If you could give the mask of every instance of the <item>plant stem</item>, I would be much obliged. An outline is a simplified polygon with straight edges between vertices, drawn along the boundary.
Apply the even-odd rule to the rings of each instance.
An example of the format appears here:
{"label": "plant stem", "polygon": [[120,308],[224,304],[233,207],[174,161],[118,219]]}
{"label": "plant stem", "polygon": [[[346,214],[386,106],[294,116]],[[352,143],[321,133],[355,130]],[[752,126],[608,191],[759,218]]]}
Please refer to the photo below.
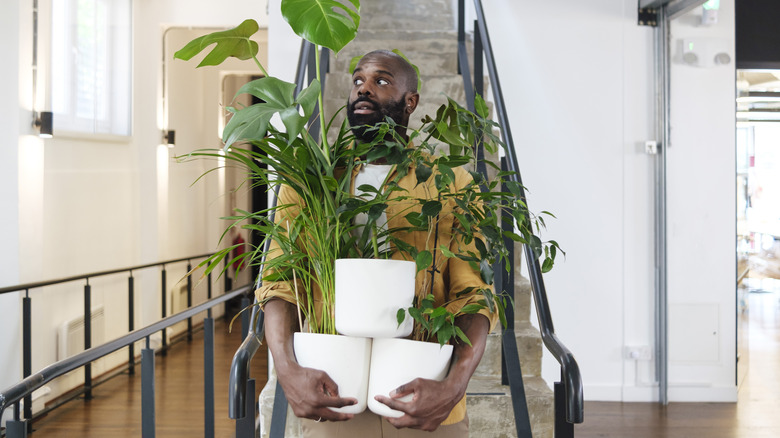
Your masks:
{"label": "plant stem", "polygon": [[268,75],[266,71],[255,55],[252,56],[252,57],[254,61],[265,77],[268,77]]}

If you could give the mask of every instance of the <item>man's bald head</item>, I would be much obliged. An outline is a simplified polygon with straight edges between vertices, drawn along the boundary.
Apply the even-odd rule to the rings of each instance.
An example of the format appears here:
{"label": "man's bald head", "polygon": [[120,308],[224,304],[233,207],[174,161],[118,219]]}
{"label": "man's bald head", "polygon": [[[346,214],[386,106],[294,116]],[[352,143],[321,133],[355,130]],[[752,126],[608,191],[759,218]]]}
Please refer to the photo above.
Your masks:
{"label": "man's bald head", "polygon": [[397,71],[401,73],[402,79],[407,91],[415,93],[418,91],[418,83],[419,79],[416,69],[403,57],[389,50],[375,50],[364,55],[357,64],[356,69],[358,69],[362,63],[373,60],[383,59],[396,65]]}

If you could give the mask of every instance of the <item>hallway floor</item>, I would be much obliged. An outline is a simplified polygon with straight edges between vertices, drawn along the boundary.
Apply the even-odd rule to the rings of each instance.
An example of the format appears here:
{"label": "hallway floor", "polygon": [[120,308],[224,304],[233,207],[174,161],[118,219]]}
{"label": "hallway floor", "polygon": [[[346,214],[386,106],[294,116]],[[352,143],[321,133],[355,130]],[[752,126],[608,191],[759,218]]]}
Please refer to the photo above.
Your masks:
{"label": "hallway floor", "polygon": [[778,375],[778,365],[780,361],[780,290],[766,290],[749,294],[749,371],[739,390],[737,403],[671,403],[665,408],[653,403],[586,402],[584,423],[575,427],[575,438],[603,437],[626,438],[699,438],[774,438],[780,436],[780,382]]}
{"label": "hallway floor", "polygon": [[[51,412],[33,424],[34,430],[30,437],[57,437],[104,438],[141,437],[141,378],[139,365],[134,376],[123,374],[113,378],[93,389],[93,399],[87,402],[82,399],[76,399]],[[156,434],[160,437],[190,437],[204,436],[203,365],[203,330],[194,333],[192,342],[182,341],[171,346],[166,357],[155,355],[156,417]],[[221,318],[215,320],[215,356],[214,360],[215,418],[215,437],[229,437],[235,435],[235,422],[228,417],[228,376],[233,355],[241,343],[240,323],[234,324],[233,333],[228,333],[227,323]],[[265,384],[267,369],[266,349],[260,348],[251,365],[251,374],[256,380],[256,399]]]}

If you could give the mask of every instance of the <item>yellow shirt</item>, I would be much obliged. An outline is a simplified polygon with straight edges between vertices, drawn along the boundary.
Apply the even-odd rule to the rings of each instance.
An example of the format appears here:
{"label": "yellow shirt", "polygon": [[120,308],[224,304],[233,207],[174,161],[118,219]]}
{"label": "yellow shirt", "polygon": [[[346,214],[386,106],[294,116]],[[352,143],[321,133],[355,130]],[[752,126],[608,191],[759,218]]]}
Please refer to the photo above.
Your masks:
{"label": "yellow shirt", "polygon": [[[449,302],[446,308],[454,314],[467,304],[476,302],[484,298],[476,291],[456,298],[456,294],[470,287],[477,289],[490,287],[483,282],[478,270],[473,269],[469,263],[454,257],[446,259],[438,248],[443,245],[456,254],[467,249],[477,252],[472,242],[468,247],[460,241],[457,234],[453,233],[453,228],[459,226],[457,219],[451,214],[456,207],[453,199],[445,199],[439,216],[438,231],[438,239],[431,233],[424,231],[411,231],[397,232],[394,236],[420,250],[427,249],[436,254],[434,258],[438,272],[435,274],[432,288],[430,269],[421,270],[416,277],[416,295],[422,297],[430,293],[434,295],[436,307]],[[438,192],[432,176],[427,182],[417,184],[415,172],[411,171],[397,183],[406,191],[392,193],[386,210],[389,229],[409,226],[404,216],[411,212],[421,212],[421,206],[417,199],[436,200]],[[286,282],[267,282],[256,291],[257,300],[262,303],[272,298],[280,298],[293,304],[297,303],[291,285]],[[300,201],[295,191],[283,185],[280,190],[278,205],[291,205],[276,213],[277,224],[296,215]],[[454,424],[465,418],[466,402],[464,396],[454,408],[442,425]],[[455,177],[453,192],[461,189],[473,181],[468,172],[461,168],[453,168]],[[491,330],[495,327],[499,315],[484,308],[479,313],[489,318]],[[321,313],[321,304],[317,298],[321,294],[317,288],[313,291],[316,315]],[[270,255],[279,248],[276,242],[271,242]],[[392,258],[404,259],[406,255],[396,252]],[[352,176],[352,185],[359,170],[357,167]],[[390,179],[396,173],[391,170]],[[412,198],[398,200],[397,197]]]}

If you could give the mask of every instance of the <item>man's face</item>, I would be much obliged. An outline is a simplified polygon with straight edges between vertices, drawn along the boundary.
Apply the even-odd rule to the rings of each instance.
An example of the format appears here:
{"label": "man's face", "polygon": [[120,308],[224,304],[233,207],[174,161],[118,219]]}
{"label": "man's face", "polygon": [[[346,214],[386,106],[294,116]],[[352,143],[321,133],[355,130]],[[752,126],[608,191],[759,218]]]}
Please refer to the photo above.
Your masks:
{"label": "man's face", "polygon": [[364,58],[356,67],[352,77],[353,85],[348,99],[347,116],[349,123],[358,139],[362,141],[370,141],[371,133],[366,133],[363,125],[375,125],[385,120],[388,116],[398,124],[405,126],[408,122],[409,115],[416,105],[416,99],[410,100],[409,95],[414,93],[409,90],[402,72],[394,59],[382,56],[373,56],[369,59]]}

